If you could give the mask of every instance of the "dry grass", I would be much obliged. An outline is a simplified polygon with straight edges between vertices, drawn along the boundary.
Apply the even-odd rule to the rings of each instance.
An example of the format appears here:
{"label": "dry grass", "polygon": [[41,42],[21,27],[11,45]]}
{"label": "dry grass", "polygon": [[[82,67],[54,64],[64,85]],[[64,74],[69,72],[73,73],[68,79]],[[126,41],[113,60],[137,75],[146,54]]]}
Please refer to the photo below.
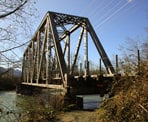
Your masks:
{"label": "dry grass", "polygon": [[112,97],[103,103],[101,107],[98,111],[99,112],[98,115],[97,122],[147,122],[148,120],[148,77],[145,75],[141,76],[131,77],[123,77],[119,80],[115,81],[115,82],[112,89],[112,94],[114,94],[113,97]]}

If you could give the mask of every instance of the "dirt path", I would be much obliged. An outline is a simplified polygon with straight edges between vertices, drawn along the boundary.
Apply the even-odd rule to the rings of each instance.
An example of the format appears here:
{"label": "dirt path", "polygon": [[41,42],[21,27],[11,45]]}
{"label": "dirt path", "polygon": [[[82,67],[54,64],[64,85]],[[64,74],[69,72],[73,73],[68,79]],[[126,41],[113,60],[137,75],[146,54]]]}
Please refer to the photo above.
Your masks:
{"label": "dirt path", "polygon": [[80,111],[76,110],[78,111],[66,112],[60,113],[57,117],[57,122],[95,122],[97,117],[97,112],[95,111]]}

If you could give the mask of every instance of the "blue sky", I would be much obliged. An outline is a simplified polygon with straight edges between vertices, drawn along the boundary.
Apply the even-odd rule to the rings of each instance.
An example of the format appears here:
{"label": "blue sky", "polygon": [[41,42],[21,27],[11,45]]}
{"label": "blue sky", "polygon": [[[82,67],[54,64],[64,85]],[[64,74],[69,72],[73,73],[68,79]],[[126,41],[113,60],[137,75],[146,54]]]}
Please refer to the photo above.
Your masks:
{"label": "blue sky", "polygon": [[141,40],[145,39],[146,38],[148,34],[145,30],[146,29],[143,28],[148,27],[148,0],[38,0],[36,6],[39,12],[39,18],[36,19],[38,26],[46,12],[49,11],[53,11],[57,12],[64,13],[81,16],[88,17],[96,32],[106,52],[111,59],[115,54],[120,54],[119,47],[124,44],[128,37],[136,39],[137,37]]}
{"label": "blue sky", "polygon": [[[36,3],[35,7],[37,8],[38,13],[34,13],[39,15],[34,21],[31,32],[32,31],[33,35],[47,11],[52,11],[74,15],[86,17],[88,17],[98,36],[106,52],[111,60],[114,60],[114,55],[119,54],[119,58],[121,55],[121,51],[119,51],[120,45],[124,46],[126,41],[128,37],[135,39],[142,40],[142,41],[147,38],[148,38],[148,32],[145,31],[145,27],[148,27],[148,0],[37,0]],[[95,49],[93,44],[89,44],[92,45],[91,50],[89,53],[90,59],[99,61],[99,57],[95,56],[97,55],[99,56]],[[15,51],[21,58],[23,55],[23,51],[24,53],[25,47]],[[28,40],[22,39],[26,42],[32,38],[26,39]]]}

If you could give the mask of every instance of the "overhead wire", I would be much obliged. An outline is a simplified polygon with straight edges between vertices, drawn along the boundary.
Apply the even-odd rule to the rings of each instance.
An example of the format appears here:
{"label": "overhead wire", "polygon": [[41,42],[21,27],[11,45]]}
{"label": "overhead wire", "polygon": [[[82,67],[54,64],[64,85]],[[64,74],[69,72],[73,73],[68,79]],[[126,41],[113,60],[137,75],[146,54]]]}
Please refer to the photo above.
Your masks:
{"label": "overhead wire", "polygon": [[89,6],[87,6],[83,9],[82,10],[80,13],[80,15],[86,15],[84,14],[88,12],[86,11],[90,8],[94,8],[92,7],[96,0],[91,0],[91,3],[87,4]]}
{"label": "overhead wire", "polygon": [[[103,9],[103,11],[108,8],[109,8],[110,5],[116,1],[112,0],[110,0],[106,5],[106,1],[102,1],[102,0],[101,1],[99,5],[99,7],[97,7],[97,9],[93,9],[94,7],[95,4],[96,6],[96,0],[92,0],[88,5],[90,6],[86,6],[80,13],[80,14],[84,14],[87,13],[87,15],[90,11],[92,13],[88,15],[91,15],[92,17],[92,18],[97,16],[94,16],[98,13],[98,8],[100,13],[100,10],[102,11]],[[75,36],[73,40],[77,40],[76,39],[76,38]],[[94,11],[91,11],[92,9]],[[111,10],[113,9],[112,7]],[[99,9],[100,7],[101,9]],[[104,15],[103,13],[102,15]],[[107,14],[106,16],[108,16]],[[97,2],[98,2],[98,1],[97,0]],[[117,6],[117,5],[116,4],[116,6]],[[102,8],[102,7],[103,7],[104,8]],[[88,13],[88,11],[89,11],[89,12]],[[106,14],[106,13],[105,12],[105,14]],[[74,41],[74,42],[75,42],[76,41]],[[90,10],[90,9],[91,9],[91,10]]]}
{"label": "overhead wire", "polygon": [[[129,4],[131,2],[127,2],[123,5],[121,6],[117,6],[121,4],[120,3],[119,1],[117,5],[116,3],[115,6],[111,7],[108,12],[104,12],[106,13],[102,15],[104,15],[104,20],[103,17],[100,19],[100,18],[98,19],[102,22],[100,23],[97,23],[95,27],[96,27],[97,30],[100,26],[101,26],[106,22],[108,21],[119,12]],[[28,42],[26,42],[17,46],[11,48],[1,51],[0,50],[0,54],[4,53],[5,52],[12,51],[12,50],[23,46],[30,42],[29,40]],[[89,7],[94,8],[90,6],[92,6],[93,6],[96,0],[92,0],[92,1],[89,5],[89,6],[88,6],[84,9],[83,10],[81,13],[86,13],[87,11],[85,10],[91,8]],[[106,4],[106,6],[103,8],[99,9],[100,10],[104,10],[102,9],[106,10],[106,8],[114,2],[113,0],[111,1],[107,4],[105,2],[104,3],[104,4],[103,3],[102,1],[101,4],[99,4],[100,6],[102,4],[103,6],[105,4]],[[98,13],[98,9],[99,7],[96,9],[92,9],[95,11],[91,12],[91,15],[94,15],[91,17],[96,17],[96,16]],[[116,6],[116,8],[118,8],[116,11],[112,12]],[[108,13],[113,13],[111,14]],[[101,20],[102,19],[102,21]]]}
{"label": "overhead wire", "polygon": [[114,16],[127,6],[130,2],[127,2],[124,4],[119,8],[107,17],[99,24],[96,26],[96,30],[97,29],[101,26],[106,22],[108,21]]}
{"label": "overhead wire", "polygon": [[91,13],[92,17],[96,17],[97,14],[103,12],[103,14],[100,14],[101,16],[105,14],[107,12],[104,13],[105,10],[109,8],[109,7],[114,1],[115,0],[110,0],[106,5],[106,2],[103,2],[105,3],[101,5],[100,3],[99,6],[95,8],[95,10],[93,14],[92,15]]}
{"label": "overhead wire", "polygon": [[[96,5],[97,0],[92,0],[86,5],[88,6],[84,6],[84,7],[80,13],[80,15],[85,16],[86,13],[87,15],[86,15],[88,18],[88,13],[91,12],[93,15],[93,12],[91,10],[93,10],[94,6],[95,5]],[[78,38],[80,38],[78,36],[74,36],[74,38],[72,38],[73,44],[72,43],[73,47],[76,47]],[[104,2],[101,0],[99,5]],[[90,9],[91,9],[89,12],[87,11]],[[81,31],[77,32],[80,33],[80,32]],[[90,15],[90,14],[89,13],[89,15]]]}
{"label": "overhead wire", "polygon": [[[96,0],[91,0],[89,4],[88,2],[87,6],[83,6],[85,7],[80,11],[80,15],[85,16],[85,14],[89,11],[86,11],[90,8],[93,8],[94,3],[95,5]],[[74,35],[74,39],[73,37],[72,40],[73,44],[72,44],[74,48],[77,44],[77,41],[79,37],[75,36]],[[80,32],[79,31],[79,33],[80,33]]]}
{"label": "overhead wire", "polygon": [[11,51],[19,60],[20,58],[12,49]]}
{"label": "overhead wire", "polygon": [[[102,21],[107,17],[113,13],[115,9],[116,9],[121,6],[122,1],[118,1],[118,3],[117,1],[115,5],[113,1],[112,3],[111,3],[103,10],[106,12],[101,14],[100,12],[101,17],[100,15],[98,22],[98,23]],[[112,5],[113,3],[114,5]],[[111,6],[113,7],[110,7]],[[99,14],[98,15],[99,17]],[[96,14],[96,16],[97,16],[97,15]]]}
{"label": "overhead wire", "polygon": [[[113,17],[116,15],[125,8],[130,4],[128,3],[130,3],[134,0],[127,0],[129,1],[125,1],[127,2],[123,4],[122,5],[123,1],[115,2],[117,1],[111,1],[108,3],[106,5],[103,9],[101,8],[100,10],[98,6],[97,8],[99,9],[94,9],[96,10],[91,13],[92,14],[91,18],[97,18],[96,17],[96,16],[98,13],[98,11],[102,10],[102,12],[105,12],[101,14],[101,18],[98,18],[97,20],[99,20],[96,25],[97,26],[95,26],[97,30],[101,28],[98,28],[108,21]],[[104,5],[103,2],[102,4]],[[112,4],[115,3],[114,5]],[[95,20],[95,19],[92,19],[94,20]],[[110,7],[111,6],[113,7]],[[99,22],[101,23],[98,23]]]}
{"label": "overhead wire", "polygon": [[1,55],[2,53],[10,51],[14,49],[19,48],[29,43],[31,41],[28,41],[24,43],[17,46],[15,46],[11,48],[1,51],[0,52]]}
{"label": "overhead wire", "polygon": [[134,3],[130,5],[130,6],[123,11],[127,12],[128,12],[128,11],[133,9],[133,7],[135,11],[139,9],[140,9],[141,6],[139,5],[137,4],[139,3],[133,2]]}
{"label": "overhead wire", "polygon": [[[103,2],[101,6],[101,3],[100,6],[96,7],[95,11],[92,13],[91,17],[94,24],[95,26],[96,24],[94,23],[97,23],[102,20],[100,19],[103,18],[109,15],[107,14],[108,8],[111,8],[110,5],[111,7],[114,2],[114,0],[110,0],[110,1],[106,3],[106,1],[104,0],[104,4]],[[97,18],[97,19],[96,20],[96,18]]]}
{"label": "overhead wire", "polygon": [[[99,28],[99,27],[110,19],[124,8],[130,3],[134,1],[132,0],[127,0],[126,3],[121,5],[121,4],[123,1],[124,0],[120,0],[117,4],[117,2],[113,0],[111,2],[111,0],[108,2],[105,1],[105,0],[102,2],[101,0],[101,5],[102,3],[101,7],[99,6],[95,9],[93,9],[94,11],[90,13],[92,14],[88,14],[92,9],[93,8],[95,7],[93,6],[90,11],[89,7],[90,8],[93,4],[94,6],[94,2],[96,5],[95,0],[88,5],[90,6],[87,6],[87,11],[84,12],[88,13],[86,14],[92,17],[90,18],[97,18],[95,17],[99,14],[97,13],[100,13],[101,17],[102,18],[98,18],[96,23],[96,20],[95,23],[95,27],[97,26],[96,30],[97,29]],[[97,19],[92,19],[93,21]],[[113,3],[115,3],[114,7],[113,4]],[[115,11],[113,10],[116,9]],[[99,12],[101,12],[102,10],[102,13]],[[110,7],[111,6],[113,7]],[[108,9],[109,8],[111,9]]]}
{"label": "overhead wire", "polygon": [[[93,1],[88,5],[90,6],[87,6],[85,10],[83,9],[84,10],[80,13],[87,13],[90,17],[90,15],[91,15],[91,18],[96,18],[96,15],[101,12],[107,11],[107,12],[100,14],[104,16],[101,16],[101,20],[99,17],[99,20],[104,22],[108,16],[112,15],[112,13],[117,12],[118,12],[118,8],[120,11],[121,6],[122,8],[121,4],[123,1],[116,2],[117,1],[111,0],[110,1],[106,3],[106,1],[102,2],[101,0],[101,5],[100,3],[98,7],[94,9],[93,5],[97,4],[96,3],[95,0]],[[116,9],[117,7],[117,11],[114,11],[114,9]],[[115,3],[116,3],[114,6],[112,5]],[[88,14],[90,11],[91,13],[91,14]],[[91,10],[89,9],[90,7],[91,9]],[[91,11],[92,9],[94,11]],[[113,7],[110,7],[111,6]],[[111,9],[108,9],[109,8]],[[97,25],[98,27],[98,24]]]}
{"label": "overhead wire", "polygon": [[[95,27],[97,28],[95,29],[97,29],[106,22],[108,21],[114,16],[127,6],[132,0],[128,1],[130,0],[126,1],[126,3],[124,4],[120,4],[123,3],[123,0],[121,0],[117,2],[113,0],[111,0],[108,2],[104,1],[106,0],[102,1],[101,0],[101,5],[100,3],[98,7],[94,9],[94,5],[96,4],[96,0],[94,0],[92,1],[88,4],[90,6],[88,6],[81,11],[81,14],[83,14],[87,13],[87,16],[90,16],[91,15],[91,18],[96,18],[96,17],[98,14],[99,12],[101,15],[102,16],[96,20],[98,20]],[[77,40],[76,39],[76,38],[75,36],[73,40]],[[103,12],[105,12],[101,14],[101,10]],[[88,14],[90,13],[91,11],[91,14]],[[77,41],[73,41],[75,42]],[[101,23],[98,23],[99,22]]]}
{"label": "overhead wire", "polygon": [[[104,6],[103,2],[104,4],[103,0],[99,1],[99,5],[98,2],[97,0],[96,0],[96,4],[95,2],[94,5],[90,8],[89,12],[90,11],[89,17],[90,16],[94,15],[94,11],[95,13],[97,9],[98,11],[98,8],[102,7],[100,6]],[[98,7],[93,7],[97,5]],[[87,13],[88,15],[88,12]]]}

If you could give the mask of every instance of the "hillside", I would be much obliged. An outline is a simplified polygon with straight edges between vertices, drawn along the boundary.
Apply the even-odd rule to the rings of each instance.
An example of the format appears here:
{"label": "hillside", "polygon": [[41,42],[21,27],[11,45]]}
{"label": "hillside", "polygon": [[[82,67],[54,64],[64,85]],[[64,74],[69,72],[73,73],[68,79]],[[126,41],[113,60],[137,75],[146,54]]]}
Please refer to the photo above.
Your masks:
{"label": "hillside", "polygon": [[12,73],[13,76],[17,77],[21,77],[21,71],[17,69],[9,69],[2,67],[0,67],[0,75],[5,74],[9,73],[7,72]]}
{"label": "hillside", "polygon": [[0,90],[12,90],[16,88],[16,84],[20,81],[21,75],[21,71],[16,69],[8,69],[1,67],[0,68]]}

